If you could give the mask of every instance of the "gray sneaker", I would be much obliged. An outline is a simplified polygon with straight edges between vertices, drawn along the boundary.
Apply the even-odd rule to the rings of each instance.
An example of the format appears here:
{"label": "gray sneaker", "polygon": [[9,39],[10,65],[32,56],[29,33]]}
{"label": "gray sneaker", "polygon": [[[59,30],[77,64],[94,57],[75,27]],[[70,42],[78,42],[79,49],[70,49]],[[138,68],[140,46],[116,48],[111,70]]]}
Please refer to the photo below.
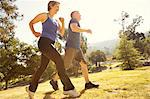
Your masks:
{"label": "gray sneaker", "polygon": [[74,90],[70,90],[66,91],[63,92],[64,95],[68,95],[75,98],[75,97],[79,97],[80,95],[75,89]]}

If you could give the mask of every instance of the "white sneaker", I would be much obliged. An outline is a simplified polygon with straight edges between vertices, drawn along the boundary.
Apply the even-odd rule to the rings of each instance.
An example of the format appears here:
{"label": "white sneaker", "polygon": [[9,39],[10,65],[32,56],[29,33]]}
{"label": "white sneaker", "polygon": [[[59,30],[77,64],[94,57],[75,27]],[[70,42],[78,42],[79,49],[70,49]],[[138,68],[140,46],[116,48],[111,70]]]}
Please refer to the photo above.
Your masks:
{"label": "white sneaker", "polygon": [[64,91],[63,93],[64,95],[68,95],[72,97],[77,97],[81,95],[74,89],[75,90]]}
{"label": "white sneaker", "polygon": [[34,92],[31,92],[29,89],[29,87],[26,87],[26,92],[28,93],[29,99],[34,99]]}

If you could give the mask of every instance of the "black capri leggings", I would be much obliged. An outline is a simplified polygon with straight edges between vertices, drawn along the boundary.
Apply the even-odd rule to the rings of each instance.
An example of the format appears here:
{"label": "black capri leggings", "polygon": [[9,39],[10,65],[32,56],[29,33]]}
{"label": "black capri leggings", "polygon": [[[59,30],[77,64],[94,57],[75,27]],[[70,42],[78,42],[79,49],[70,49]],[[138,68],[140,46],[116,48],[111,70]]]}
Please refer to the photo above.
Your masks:
{"label": "black capri leggings", "polygon": [[75,89],[74,88],[74,87],[66,73],[64,66],[64,64],[63,60],[61,56],[57,51],[52,45],[54,44],[54,41],[51,40],[47,38],[43,37],[41,37],[38,42],[38,46],[42,54],[41,57],[41,63],[39,69],[38,67],[36,71],[33,75],[29,88],[30,91],[35,92],[37,88],[38,84],[38,82],[42,74],[45,70],[50,60],[51,60],[56,64],[56,68],[58,72],[58,74],[62,83],[65,86],[63,87],[64,91]]}

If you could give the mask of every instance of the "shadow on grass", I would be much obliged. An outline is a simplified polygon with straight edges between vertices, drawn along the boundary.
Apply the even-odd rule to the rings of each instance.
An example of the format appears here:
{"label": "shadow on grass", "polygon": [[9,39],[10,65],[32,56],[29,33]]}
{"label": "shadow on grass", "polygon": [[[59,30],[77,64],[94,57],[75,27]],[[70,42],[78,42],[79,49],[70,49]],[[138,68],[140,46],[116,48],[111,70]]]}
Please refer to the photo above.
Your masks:
{"label": "shadow on grass", "polygon": [[[8,89],[4,88],[5,86],[4,85],[0,87],[0,91],[9,89],[17,87],[21,87],[29,85],[30,81],[22,81],[22,80],[17,82],[9,84],[7,88]],[[39,81],[39,85],[41,83],[43,83],[49,80],[48,78],[47,80],[43,80]]]}
{"label": "shadow on grass", "polygon": [[50,95],[54,92],[56,91],[49,91],[51,92],[46,92],[44,98],[42,99],[56,99]]}

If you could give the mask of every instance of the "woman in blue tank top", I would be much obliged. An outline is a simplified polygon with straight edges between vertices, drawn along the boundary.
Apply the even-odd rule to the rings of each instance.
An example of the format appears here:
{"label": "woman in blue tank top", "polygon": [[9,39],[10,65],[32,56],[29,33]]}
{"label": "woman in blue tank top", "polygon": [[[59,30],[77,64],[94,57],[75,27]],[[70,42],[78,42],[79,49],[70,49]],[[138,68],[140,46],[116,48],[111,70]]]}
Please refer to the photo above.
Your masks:
{"label": "woman in blue tank top", "polygon": [[[50,60],[51,60],[56,64],[56,68],[58,72],[60,79],[63,85],[64,94],[71,95],[69,96],[76,97],[80,95],[76,92],[74,87],[69,78],[66,74],[64,67],[64,63],[62,58],[61,57],[61,56],[53,46],[53,45],[57,36],[58,31],[62,37],[64,34],[65,29],[64,28],[64,18],[59,18],[61,25],[53,18],[55,14],[59,11],[59,5],[60,3],[56,1],[50,1],[48,4],[48,13],[41,13],[36,16],[29,24],[30,28],[32,32],[36,37],[40,37],[39,41],[38,42],[38,47],[41,52],[41,65],[37,69],[33,75],[29,87],[26,87],[26,91],[27,91],[30,98],[32,99],[34,98],[34,94],[36,91],[38,84],[38,82],[42,74],[45,70]],[[42,33],[36,32],[34,29],[33,24],[40,22],[42,23]],[[59,89],[56,89],[55,85],[57,85],[57,81],[55,81],[51,80],[50,84],[54,85],[53,88],[53,89],[57,90]]]}

